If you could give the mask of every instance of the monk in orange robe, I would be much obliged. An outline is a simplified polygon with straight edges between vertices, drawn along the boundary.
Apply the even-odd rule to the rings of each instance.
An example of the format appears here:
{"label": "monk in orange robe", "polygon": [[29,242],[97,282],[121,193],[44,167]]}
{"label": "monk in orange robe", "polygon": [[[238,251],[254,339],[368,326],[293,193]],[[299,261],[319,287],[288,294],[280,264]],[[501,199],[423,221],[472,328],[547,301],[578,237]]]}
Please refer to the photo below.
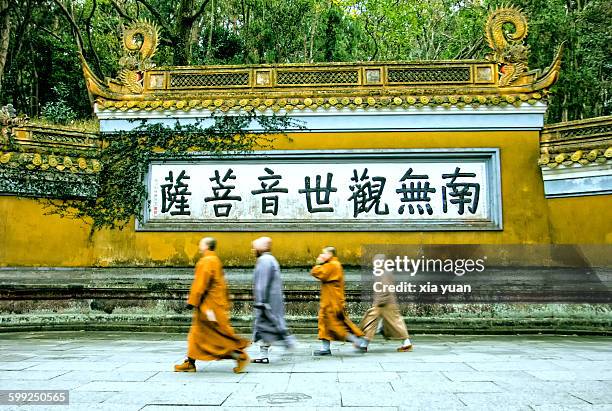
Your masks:
{"label": "monk in orange robe", "polygon": [[318,318],[318,337],[322,342],[322,348],[313,353],[317,356],[331,355],[330,341],[351,341],[356,348],[363,352],[367,351],[367,340],[361,337],[365,334],[349,319],[345,308],[344,277],[342,266],[336,256],[336,251],[334,247],[329,246],[324,248],[311,272],[313,276],[321,281],[320,308]]}
{"label": "monk in orange robe", "polygon": [[188,337],[188,347],[187,358],[183,364],[175,365],[174,370],[178,372],[196,372],[195,360],[209,361],[223,359],[233,359],[237,361],[237,366],[233,369],[235,373],[241,373],[250,361],[245,349],[251,342],[236,335],[229,321],[229,313],[230,305],[221,261],[214,251],[216,247],[216,241],[213,237],[202,238],[199,244],[199,248],[202,255],[195,268],[195,277],[190,289],[187,305],[188,308],[193,309],[193,318]]}

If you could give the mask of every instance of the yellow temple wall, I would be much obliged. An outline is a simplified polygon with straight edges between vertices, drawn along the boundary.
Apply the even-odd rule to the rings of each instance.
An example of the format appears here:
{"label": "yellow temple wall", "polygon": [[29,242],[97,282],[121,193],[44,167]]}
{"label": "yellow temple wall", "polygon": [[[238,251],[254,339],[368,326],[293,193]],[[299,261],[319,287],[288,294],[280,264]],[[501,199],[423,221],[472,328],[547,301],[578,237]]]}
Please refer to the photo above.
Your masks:
{"label": "yellow temple wall", "polygon": [[610,211],[612,207],[612,195],[588,196],[547,199],[549,218],[551,222],[550,230],[552,241],[559,244],[612,244],[612,222],[610,218]]}
{"label": "yellow temple wall", "polygon": [[501,157],[503,231],[375,232],[135,232],[133,223],[122,230],[104,230],[89,236],[89,226],[82,222],[45,214],[45,210],[37,200],[6,196],[0,197],[0,266],[188,266],[193,264],[197,256],[197,242],[204,235],[213,235],[219,240],[218,251],[227,266],[249,266],[254,262],[250,252],[250,241],[265,233],[273,238],[275,254],[283,266],[298,266],[310,264],[322,246],[332,244],[338,248],[340,257],[345,263],[359,264],[360,246],[367,244],[592,244],[610,243],[612,239],[610,224],[606,219],[609,213],[610,196],[545,199],[541,174],[538,166],[539,146],[539,131],[414,132],[299,133],[276,139],[275,148],[285,150],[326,149],[427,148],[499,147]]}

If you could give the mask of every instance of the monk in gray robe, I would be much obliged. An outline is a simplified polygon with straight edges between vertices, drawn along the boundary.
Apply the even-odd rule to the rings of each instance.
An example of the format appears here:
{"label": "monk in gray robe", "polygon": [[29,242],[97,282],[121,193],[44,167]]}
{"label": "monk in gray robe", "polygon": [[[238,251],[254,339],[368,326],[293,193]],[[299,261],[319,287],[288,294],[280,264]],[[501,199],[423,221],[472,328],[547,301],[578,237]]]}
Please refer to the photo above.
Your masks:
{"label": "monk in gray robe", "polygon": [[257,258],[254,274],[253,288],[254,302],[254,312],[253,341],[260,342],[260,357],[252,360],[253,363],[269,363],[269,349],[274,342],[282,341],[289,350],[295,346],[295,338],[289,334],[284,317],[285,315],[283,289],[279,263],[271,253],[272,240],[268,237],[261,237],[252,242],[253,251]]}

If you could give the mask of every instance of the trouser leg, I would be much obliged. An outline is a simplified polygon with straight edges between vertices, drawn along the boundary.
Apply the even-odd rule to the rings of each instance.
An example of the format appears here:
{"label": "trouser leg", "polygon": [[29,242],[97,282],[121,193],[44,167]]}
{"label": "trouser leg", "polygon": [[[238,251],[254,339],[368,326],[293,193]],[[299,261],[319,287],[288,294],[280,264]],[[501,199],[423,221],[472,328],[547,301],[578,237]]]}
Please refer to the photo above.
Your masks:
{"label": "trouser leg", "polygon": [[378,307],[372,307],[367,310],[359,326],[364,333],[365,334],[365,338],[371,341],[374,337],[376,333],[380,320],[379,310]]}
{"label": "trouser leg", "polygon": [[262,342],[260,345],[260,357],[263,358],[268,358],[269,354],[269,350],[271,345],[270,343]]}
{"label": "trouser leg", "polygon": [[380,314],[382,318],[385,336],[394,339],[405,339],[409,338],[408,330],[407,330],[405,322],[399,310],[398,306],[394,304],[390,304],[380,309]]}
{"label": "trouser leg", "polygon": [[288,349],[292,349],[296,347],[297,343],[297,342],[296,338],[292,335],[287,335],[284,339],[284,343],[286,348]]}
{"label": "trouser leg", "polygon": [[367,348],[368,344],[368,340],[364,338],[355,336],[354,334],[348,333],[346,340],[352,342],[356,348],[364,349]]}

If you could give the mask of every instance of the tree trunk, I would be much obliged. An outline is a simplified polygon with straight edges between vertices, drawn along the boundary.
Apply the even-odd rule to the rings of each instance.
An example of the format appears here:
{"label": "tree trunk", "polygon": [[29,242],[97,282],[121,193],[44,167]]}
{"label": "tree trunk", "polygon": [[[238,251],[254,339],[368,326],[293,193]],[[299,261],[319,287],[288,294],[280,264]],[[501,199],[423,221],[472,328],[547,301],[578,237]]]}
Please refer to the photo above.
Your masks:
{"label": "tree trunk", "polygon": [[181,0],[178,8],[175,29],[176,41],[173,59],[173,65],[186,65],[190,64],[192,44],[192,33],[193,25],[195,21],[192,16],[193,11],[195,7],[195,0]]}
{"label": "tree trunk", "polygon": [[10,11],[9,4],[9,0],[0,0],[0,90],[2,90],[2,81],[8,53],[11,28]]}
{"label": "tree trunk", "polygon": [[207,65],[211,57],[213,34],[213,33],[215,22],[215,4],[214,0],[211,0],[210,23],[209,33],[206,52],[205,58],[206,60]]}

